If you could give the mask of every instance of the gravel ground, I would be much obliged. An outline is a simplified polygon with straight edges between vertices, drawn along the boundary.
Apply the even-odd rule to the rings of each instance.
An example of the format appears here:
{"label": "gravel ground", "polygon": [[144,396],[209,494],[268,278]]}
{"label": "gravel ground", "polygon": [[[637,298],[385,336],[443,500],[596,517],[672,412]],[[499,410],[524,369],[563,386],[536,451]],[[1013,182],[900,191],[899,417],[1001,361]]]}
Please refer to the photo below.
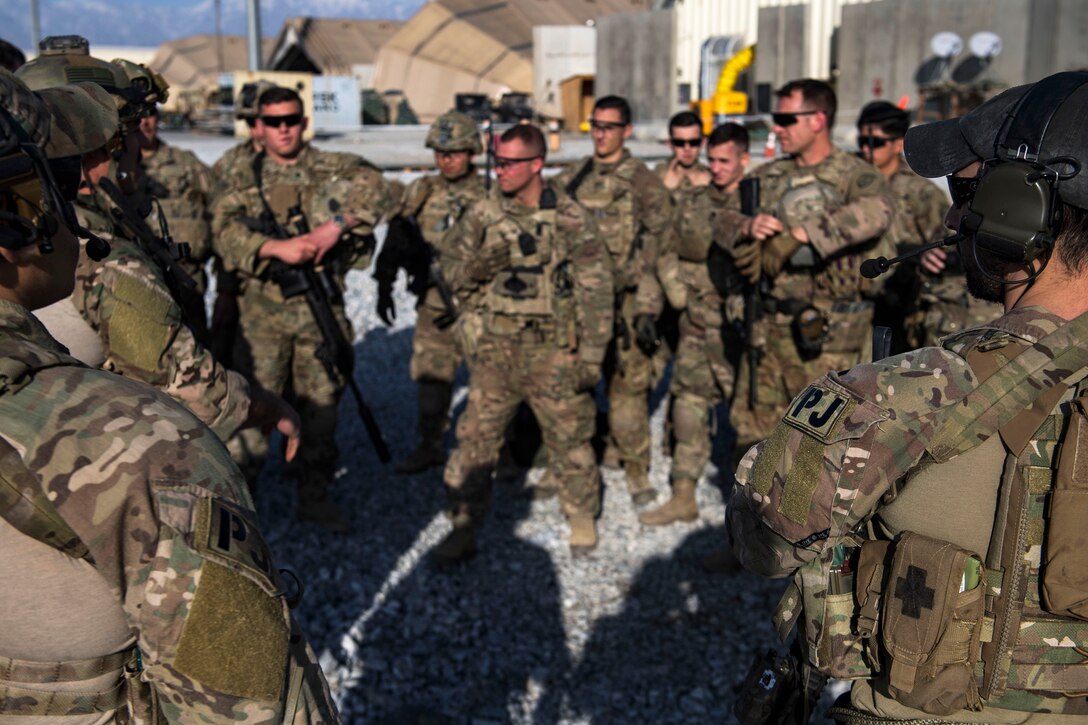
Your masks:
{"label": "gravel ground", "polygon": [[[522,471],[499,479],[476,559],[452,570],[435,570],[426,555],[447,532],[440,469],[405,477],[378,462],[349,396],[344,396],[338,432],[341,468],[331,493],[353,525],[350,534],[340,535],[294,521],[295,490],[277,462],[269,462],[258,483],[256,498],[262,525],[280,565],[296,571],[307,585],[303,602],[296,612],[318,655],[346,723],[678,723],[733,722],[734,690],[757,653],[777,642],[769,618],[785,585],[749,574],[706,575],[695,562],[723,543],[722,479],[712,463],[698,488],[699,521],[655,529],[639,525],[620,472],[605,471],[599,548],[587,558],[571,560],[566,542],[568,530],[557,501],[534,501],[526,493],[543,469]],[[382,427],[396,461],[415,444],[415,388],[408,375],[415,300],[397,283],[397,324],[386,329],[374,313],[376,287],[369,274],[351,272],[346,289],[347,310],[356,331],[357,379]],[[661,453],[665,382],[651,399],[655,445],[651,477],[662,501],[667,496],[669,459]],[[170,141],[196,151],[210,164],[228,144],[182,133]],[[727,461],[730,443],[724,424],[716,437],[713,461]],[[467,380],[462,379],[454,397],[454,418],[464,410]],[[451,428],[446,448],[455,445]]]}

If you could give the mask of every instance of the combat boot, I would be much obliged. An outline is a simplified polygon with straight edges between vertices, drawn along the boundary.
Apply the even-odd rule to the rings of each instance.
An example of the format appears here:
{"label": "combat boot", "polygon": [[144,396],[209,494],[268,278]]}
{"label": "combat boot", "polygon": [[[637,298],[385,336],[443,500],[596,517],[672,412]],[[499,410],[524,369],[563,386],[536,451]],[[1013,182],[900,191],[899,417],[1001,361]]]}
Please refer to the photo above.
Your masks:
{"label": "combat boot", "polygon": [[669,500],[659,508],[641,513],[638,518],[641,524],[652,526],[663,526],[679,521],[691,522],[698,518],[698,509],[695,497],[695,482],[689,479],[677,479],[673,481],[672,494]]}
{"label": "combat boot", "polygon": [[477,552],[475,529],[472,525],[463,525],[454,527],[439,544],[435,546],[430,553],[430,559],[435,566],[446,567],[453,566],[471,559]]}
{"label": "combat boot", "polygon": [[335,533],[347,533],[350,529],[350,525],[343,517],[338,507],[332,502],[326,499],[302,499],[296,509],[296,518],[302,522],[314,523]]}
{"label": "combat boot", "polygon": [[601,466],[606,469],[614,470],[618,470],[622,467],[622,462],[618,448],[610,441],[606,446],[602,457]]}
{"label": "combat boot", "polygon": [[559,482],[550,466],[545,471],[544,475],[540,479],[532,488],[532,498],[535,500],[550,500],[558,495],[560,488]]}
{"label": "combat boot", "polygon": [[633,504],[638,507],[647,505],[656,499],[657,493],[650,483],[647,472],[643,466],[628,464],[625,468],[625,476],[628,490]]}
{"label": "combat boot", "polygon": [[416,448],[397,464],[396,469],[399,473],[411,474],[422,472],[432,467],[444,465],[445,460],[442,439],[446,426],[449,406],[452,395],[452,385],[445,382],[426,380],[419,383],[418,400],[418,426],[420,441]]}
{"label": "combat boot", "polygon": [[586,556],[596,548],[598,540],[595,520],[593,516],[586,514],[574,514],[569,517],[570,533],[569,545],[572,558],[578,558]]}

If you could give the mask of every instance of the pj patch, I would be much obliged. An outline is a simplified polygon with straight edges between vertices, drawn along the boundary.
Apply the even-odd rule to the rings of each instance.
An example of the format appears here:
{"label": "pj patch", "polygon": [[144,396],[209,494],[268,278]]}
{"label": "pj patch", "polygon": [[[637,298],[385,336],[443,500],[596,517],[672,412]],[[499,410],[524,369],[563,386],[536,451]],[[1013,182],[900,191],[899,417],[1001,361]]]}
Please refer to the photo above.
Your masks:
{"label": "pj patch", "polygon": [[785,422],[826,444],[832,441],[839,428],[856,404],[853,400],[831,389],[818,385],[811,385],[793,401],[785,416]]}

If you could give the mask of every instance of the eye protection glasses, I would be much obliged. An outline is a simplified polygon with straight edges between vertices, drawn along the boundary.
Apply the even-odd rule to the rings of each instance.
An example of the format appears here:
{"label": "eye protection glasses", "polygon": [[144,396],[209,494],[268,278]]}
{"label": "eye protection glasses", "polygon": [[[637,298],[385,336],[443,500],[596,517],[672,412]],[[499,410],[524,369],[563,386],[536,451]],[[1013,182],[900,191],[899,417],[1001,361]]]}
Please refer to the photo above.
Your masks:
{"label": "eye protection glasses", "polygon": [[626,124],[615,122],[598,121],[591,118],[590,125],[591,130],[608,133],[624,129]]}
{"label": "eye protection glasses", "polygon": [[691,148],[696,148],[701,146],[703,142],[702,138],[696,139],[688,139],[670,138],[671,145],[678,148],[684,147]]}
{"label": "eye protection glasses", "polygon": [[955,206],[964,206],[970,203],[974,196],[977,190],[979,181],[978,177],[966,177],[948,176],[947,181],[952,201]]}
{"label": "eye protection glasses", "polygon": [[500,169],[505,170],[511,168],[516,165],[521,163],[528,162],[541,158],[540,156],[533,156],[529,157],[520,158],[502,157],[494,157],[494,167],[498,170]]}
{"label": "eye protection glasses", "polygon": [[288,127],[294,127],[300,125],[303,119],[303,114],[299,113],[294,114],[280,115],[275,116],[267,115],[260,116],[262,123],[267,126],[274,128],[280,128],[285,125]]}
{"label": "eye protection glasses", "polygon": [[875,149],[882,148],[889,143],[890,143],[895,141],[902,137],[891,137],[885,138],[873,136],[859,136],[858,141],[857,142],[860,148],[868,148]]}
{"label": "eye protection glasses", "polygon": [[815,115],[823,112],[818,110],[809,111],[773,113],[772,118],[774,124],[783,127],[788,127],[796,124],[801,116]]}

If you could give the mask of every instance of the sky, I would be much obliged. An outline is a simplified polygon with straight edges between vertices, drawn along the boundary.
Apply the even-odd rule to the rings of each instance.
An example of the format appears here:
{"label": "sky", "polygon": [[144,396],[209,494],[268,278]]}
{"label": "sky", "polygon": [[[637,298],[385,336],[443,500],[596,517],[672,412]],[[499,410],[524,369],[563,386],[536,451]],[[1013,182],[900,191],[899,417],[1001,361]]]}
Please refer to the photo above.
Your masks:
{"label": "sky", "polygon": [[[210,33],[215,31],[214,0],[38,0],[42,35],[80,34],[88,38],[92,44],[156,46],[166,41],[199,33]],[[286,17],[301,16],[407,20],[426,0],[260,0],[263,35],[275,36]],[[30,16],[30,0],[1,0],[0,5],[0,36],[24,49],[31,45]],[[221,0],[222,29],[225,34],[244,34],[246,30],[246,0]]]}

